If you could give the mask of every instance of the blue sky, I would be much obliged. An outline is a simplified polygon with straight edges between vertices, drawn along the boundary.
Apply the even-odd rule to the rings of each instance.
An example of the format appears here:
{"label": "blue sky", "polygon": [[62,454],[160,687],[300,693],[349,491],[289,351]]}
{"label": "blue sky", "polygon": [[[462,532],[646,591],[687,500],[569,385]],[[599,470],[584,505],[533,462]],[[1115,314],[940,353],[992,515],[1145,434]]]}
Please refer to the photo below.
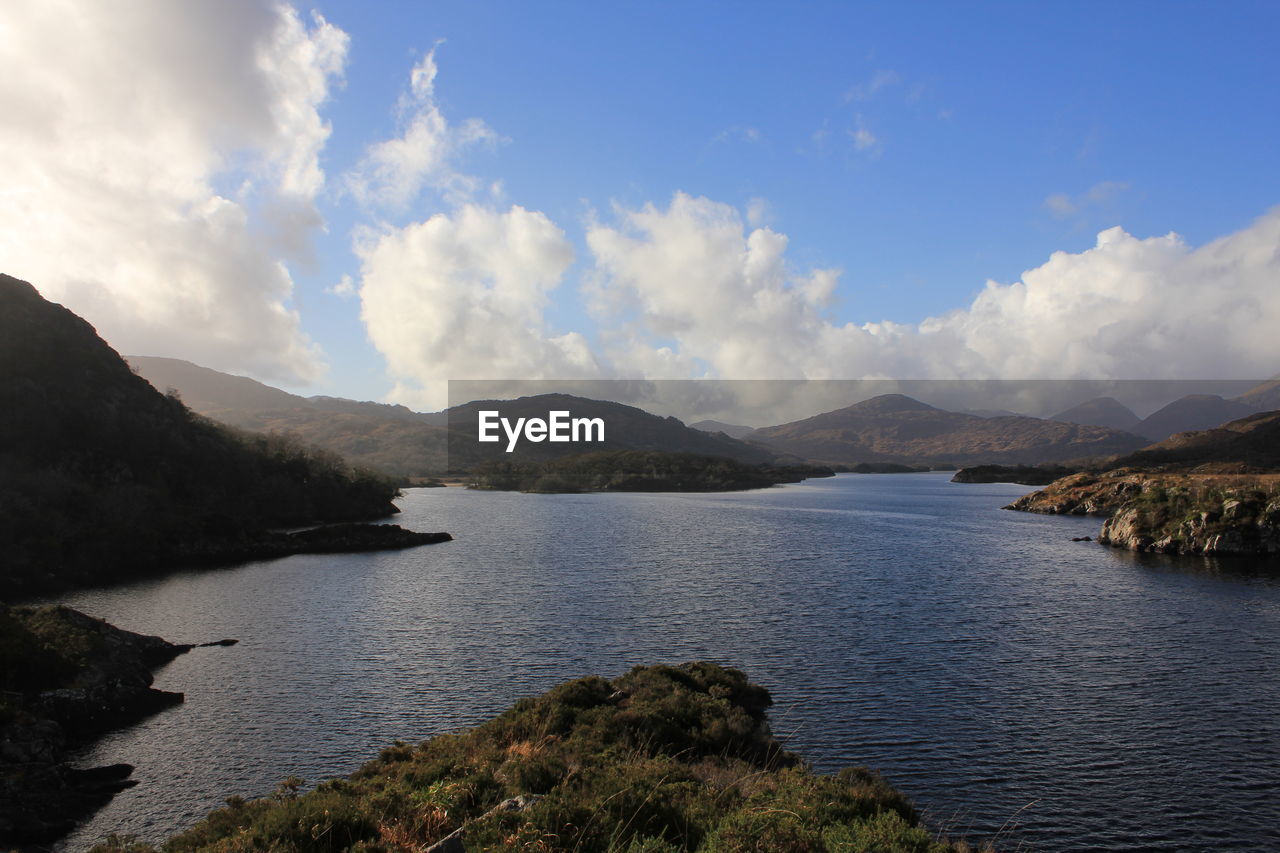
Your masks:
{"label": "blue sky", "polygon": [[[197,270],[208,322],[188,304],[160,311],[176,281],[140,291],[126,269],[108,270],[90,246],[75,277],[30,256],[72,225],[93,226],[86,212],[40,236],[0,243],[0,264],[92,319],[118,349],[189,358],[309,393],[396,400],[427,408],[440,378],[573,374],[759,377],[762,362],[789,376],[938,375],[1010,376],[1273,375],[1280,357],[1260,324],[1234,350],[1220,345],[1228,326],[1188,333],[1209,314],[1277,321],[1274,207],[1280,203],[1275,144],[1280,137],[1280,8],[1272,3],[672,3],[324,2],[297,5],[290,42],[281,36],[282,10],[265,3],[255,12],[147,15],[148,3],[109,25],[178,45],[224,27],[204,66],[177,51],[142,58],[133,78],[103,79],[111,54],[100,43],[101,65],[63,68],[65,91],[125,93],[145,68],[201,80],[148,136],[146,111],[112,126],[123,147],[192,135],[212,151],[176,174],[245,211],[247,240],[279,228],[297,232],[289,250],[264,243],[255,257],[269,283],[225,282],[229,270]],[[368,152],[430,113],[443,154],[420,171],[422,190],[392,204],[377,194]],[[12,166],[16,202],[73,200],[43,190],[74,167],[70,154]],[[538,248],[490,270],[438,273],[443,258],[484,256],[488,238],[505,244],[534,228]],[[495,341],[514,341],[495,363],[492,348],[454,339],[414,315],[436,305],[457,325],[484,311]],[[305,137],[319,176],[302,191],[283,189],[281,148]],[[284,100],[320,121],[262,131],[257,113],[277,110]],[[273,87],[295,64],[312,69],[325,56],[320,89]],[[35,5],[16,4],[8,31],[44,33]],[[758,276],[742,259],[757,228],[786,241],[759,249]],[[413,236],[415,223],[458,224],[470,205],[476,228]],[[415,99],[409,76],[432,50],[436,77]],[[208,197],[139,196],[189,213]],[[144,236],[121,235],[142,266],[155,248]],[[112,310],[111,296],[155,308],[155,329],[137,319],[151,309]],[[219,64],[241,69],[247,82],[219,90]],[[46,61],[8,43],[7,68]],[[251,313],[281,306],[296,319],[253,321]],[[1143,342],[1142,318],[1154,317],[1164,339]],[[274,222],[281,198],[307,213]],[[1080,332],[1073,338],[1052,335],[1057,315]],[[1100,251],[1098,234],[1118,226],[1124,235]],[[706,314],[679,289],[706,290]],[[750,301],[767,305],[749,316],[725,318]],[[1119,318],[1105,334],[1088,324],[1105,315]],[[1231,234],[1239,239],[1221,251],[1200,248]],[[989,280],[1006,287],[978,306]],[[798,296],[823,269],[831,280]],[[32,68],[29,92],[50,85]],[[288,347],[253,343],[293,335]],[[742,354],[767,340],[760,361]],[[288,62],[262,64],[271,49]],[[1179,245],[1152,243],[1175,231]],[[457,294],[484,289],[486,302]]]}

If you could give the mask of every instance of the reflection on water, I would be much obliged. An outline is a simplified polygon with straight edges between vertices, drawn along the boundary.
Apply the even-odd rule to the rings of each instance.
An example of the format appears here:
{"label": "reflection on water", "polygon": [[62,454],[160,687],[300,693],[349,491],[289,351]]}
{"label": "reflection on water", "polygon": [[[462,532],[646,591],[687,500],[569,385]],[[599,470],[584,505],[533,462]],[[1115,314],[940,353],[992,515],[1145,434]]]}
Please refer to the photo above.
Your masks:
{"label": "reflection on water", "polygon": [[110,737],[82,756],[85,763],[133,762],[140,785],[121,794],[67,842],[75,850],[115,830],[158,839],[190,824],[231,794],[264,795],[291,773],[313,780],[350,772],[394,739],[417,740],[482,721],[524,696],[580,674],[618,675],[634,664],[709,659],[739,667],[774,693],[773,728],[823,770],[857,763],[877,767],[921,804],[934,826],[1041,849],[1280,849],[1280,734],[1277,730],[1280,582],[1257,566],[1128,554],[1069,539],[1097,533],[1098,520],[1033,516],[997,510],[1025,489],[1007,485],[952,485],[944,475],[854,475],[764,491],[718,495],[526,495],[431,488],[406,494],[400,523],[418,529],[451,531],[456,541],[397,553],[303,556],[71,595],[65,601],[124,627],[183,642],[238,637],[236,647],[195,650],[164,668],[156,686],[187,693],[187,703]]}

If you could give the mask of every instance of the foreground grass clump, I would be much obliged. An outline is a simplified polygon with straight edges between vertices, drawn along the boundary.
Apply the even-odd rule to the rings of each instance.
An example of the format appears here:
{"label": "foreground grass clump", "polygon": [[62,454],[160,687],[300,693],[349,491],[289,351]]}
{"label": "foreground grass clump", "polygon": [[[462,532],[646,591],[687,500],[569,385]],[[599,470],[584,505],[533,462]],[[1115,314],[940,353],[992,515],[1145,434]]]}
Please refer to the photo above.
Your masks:
{"label": "foreground grass clump", "polygon": [[[906,798],[871,771],[855,768],[833,776],[817,775],[771,736],[764,713],[772,701],[766,689],[749,683],[741,672],[707,662],[638,668],[612,681],[594,676],[565,683],[540,696],[521,700],[498,718],[465,733],[437,737],[416,747],[397,743],[351,777],[327,782],[308,793],[299,793],[300,780],[288,779],[273,798],[253,801],[234,798],[195,827],[163,844],[164,851],[423,851],[455,832],[460,834],[440,849],[660,853],[679,851],[945,851],[965,849],[939,840],[920,825],[918,815]],[[95,848],[96,853],[146,853],[153,849],[128,839],[114,838]]]}

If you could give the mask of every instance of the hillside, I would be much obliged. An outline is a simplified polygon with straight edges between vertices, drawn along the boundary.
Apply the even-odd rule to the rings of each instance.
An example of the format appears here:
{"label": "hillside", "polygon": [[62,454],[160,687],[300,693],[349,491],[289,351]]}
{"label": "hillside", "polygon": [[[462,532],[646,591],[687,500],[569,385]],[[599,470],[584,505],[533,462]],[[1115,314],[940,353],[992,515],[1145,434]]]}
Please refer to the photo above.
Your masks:
{"label": "hillside", "polygon": [[0,577],[0,596],[9,597],[84,584],[107,582],[127,574],[158,570],[180,553],[196,553],[214,560],[221,544],[243,553],[267,527],[379,517],[394,513],[395,487],[381,477],[353,470],[339,457],[289,439],[242,435],[193,414],[178,400],[158,392],[143,379],[80,318],[63,307],[44,300],[30,284],[0,274],[0,537],[5,543],[5,565]]}
{"label": "hillside", "polygon": [[1280,410],[1280,379],[1272,379],[1255,387],[1235,398],[1235,401],[1251,407],[1259,411],[1269,411]]}
{"label": "hillside", "polygon": [[176,359],[130,356],[129,363],[159,391],[175,390],[184,403],[200,414],[229,425],[252,432],[291,434],[301,441],[337,453],[354,465],[370,468],[400,479],[444,473],[446,466],[446,437],[443,413],[422,414],[401,406],[326,397],[301,397],[244,377],[234,376]]}
{"label": "hillside", "polygon": [[1154,441],[1161,441],[1175,434],[1195,430],[1205,430],[1254,413],[1258,409],[1244,403],[1225,399],[1217,395],[1198,394],[1185,396],[1168,404],[1142,420],[1133,431]]}
{"label": "hillside", "polygon": [[571,411],[575,416],[604,418],[609,426],[605,443],[588,448],[549,444],[522,444],[516,454],[521,461],[537,462],[590,450],[625,450],[691,453],[726,457],[748,464],[773,462],[776,452],[686,426],[676,418],[663,418],[631,406],[567,395],[537,395],[516,400],[475,401],[438,413],[419,413],[402,406],[325,397],[300,397],[244,377],[233,376],[175,359],[131,356],[131,365],[158,390],[174,389],[183,402],[202,415],[251,432],[288,434],[300,441],[334,452],[356,465],[370,468],[399,479],[468,472],[486,460],[508,461],[502,447],[478,445],[474,440],[479,409],[500,409],[506,417],[544,417],[551,408]]}
{"label": "hillside", "polygon": [[1252,414],[1214,428],[1179,433],[1131,454],[1120,457],[1109,464],[1110,468],[1131,467],[1153,470],[1190,470],[1196,468],[1208,468],[1222,472],[1280,472],[1280,410]]}
{"label": "hillside", "polygon": [[702,420],[688,425],[694,429],[711,433],[721,432],[735,439],[741,439],[752,432],[754,428],[748,426],[732,424],[714,420]]}
{"label": "hillside", "polygon": [[[535,463],[588,452],[619,451],[651,451],[721,457],[747,464],[771,463],[780,455],[774,451],[720,435],[691,428],[675,417],[661,417],[629,405],[562,394],[541,394],[510,400],[473,401],[447,410],[449,426],[449,468],[454,472],[471,471],[484,462],[516,462]],[[478,413],[483,410],[498,410],[504,418],[547,418],[549,411],[566,411],[577,417],[602,419],[606,427],[603,442],[554,444],[522,442],[508,455],[504,443],[481,444],[476,441]]]}
{"label": "hillside", "polygon": [[1075,406],[1051,416],[1050,420],[1104,427],[1126,431],[1133,431],[1140,422],[1140,418],[1126,406],[1111,397],[1098,397]]}
{"label": "hillside", "polygon": [[896,393],[877,397],[837,410],[784,425],[755,430],[747,440],[820,463],[849,465],[878,461],[912,464],[949,463],[964,465],[991,464],[1033,464],[1109,456],[1134,450],[1148,443],[1138,436],[1109,428],[1059,422],[1017,415],[985,418],[936,408]]}
{"label": "hillside", "polygon": [[[917,809],[874,771],[852,767],[832,776],[816,774],[771,734],[766,716],[772,697],[737,670],[702,662],[671,666],[636,667],[616,679],[590,677],[564,683],[541,695],[521,700],[498,717],[472,730],[435,737],[417,746],[397,742],[349,778],[321,783],[314,791],[300,794],[301,779],[287,779],[273,798],[248,801],[234,796],[204,821],[163,844],[168,853],[239,850],[395,850],[440,853],[473,850],[677,852],[682,851],[906,851],[934,853],[972,849],[940,840],[921,824]],[[121,840],[94,847],[92,853],[153,853],[154,848]]]}

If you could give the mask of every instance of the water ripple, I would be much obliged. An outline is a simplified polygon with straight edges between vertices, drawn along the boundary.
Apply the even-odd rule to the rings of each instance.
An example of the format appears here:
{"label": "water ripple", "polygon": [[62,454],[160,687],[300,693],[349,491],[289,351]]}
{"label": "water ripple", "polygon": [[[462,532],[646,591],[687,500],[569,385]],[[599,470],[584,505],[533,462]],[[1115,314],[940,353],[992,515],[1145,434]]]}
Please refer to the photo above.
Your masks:
{"label": "water ripple", "polygon": [[439,489],[411,491],[401,503],[406,527],[452,531],[455,542],[398,553],[297,557],[71,595],[66,602],[128,628],[187,642],[238,636],[238,647],[194,650],[159,672],[157,687],[187,692],[187,703],[111,736],[81,756],[84,763],[134,762],[140,785],[119,795],[63,845],[74,851],[115,830],[158,840],[196,821],[230,794],[263,796],[290,773],[314,780],[350,772],[394,739],[416,740],[481,722],[519,698],[581,674],[616,675],[634,664],[710,659],[742,668],[774,694],[773,730],[824,771],[854,764],[877,767],[921,805],[933,826],[1014,847],[1048,850],[1280,849],[1280,740],[1275,662],[1280,646],[1280,583],[1254,567],[1128,554],[1068,539],[1096,533],[1097,520],[1027,516],[997,510],[1023,489],[1005,485],[955,486],[939,475],[857,475],[758,492],[721,495],[522,495]]}

